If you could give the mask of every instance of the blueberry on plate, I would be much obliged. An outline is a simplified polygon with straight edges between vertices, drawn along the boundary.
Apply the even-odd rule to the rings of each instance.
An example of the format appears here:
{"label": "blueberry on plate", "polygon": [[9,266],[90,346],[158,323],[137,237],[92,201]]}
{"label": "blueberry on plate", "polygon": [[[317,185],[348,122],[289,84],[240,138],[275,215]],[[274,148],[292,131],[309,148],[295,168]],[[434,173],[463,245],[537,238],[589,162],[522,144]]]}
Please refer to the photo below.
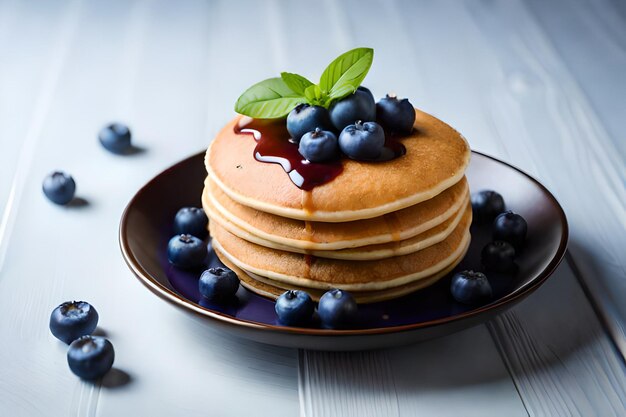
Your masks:
{"label": "blueberry on plate", "polygon": [[497,192],[490,190],[482,190],[471,195],[471,203],[472,205],[473,217],[480,221],[491,221],[499,214],[505,210],[505,205],[503,197]]}
{"label": "blueberry on plate", "polygon": [[95,380],[106,374],[112,367],[114,360],[114,351],[113,346],[110,341],[102,337],[96,336],[83,336],[71,342],[67,354],[67,358],[69,366],[73,373],[82,379],[91,380]]}
{"label": "blueberry on plate", "polygon": [[354,93],[333,104],[330,108],[330,118],[333,124],[338,131],[343,130],[347,125],[354,124],[357,120],[366,121],[376,121],[376,104],[372,94],[366,87],[359,87]]}
{"label": "blueberry on plate", "polygon": [[402,99],[398,99],[396,95],[387,94],[386,97],[381,99],[376,105],[376,112],[377,122],[381,124],[384,128],[393,133],[405,134],[409,134],[413,129],[416,114],[415,109],[411,103],[406,98]]}
{"label": "blueberry on plate", "polygon": [[298,104],[289,114],[286,121],[287,129],[291,137],[295,142],[299,142],[304,134],[313,131],[317,128],[324,131],[334,130],[330,119],[328,111],[326,108],[319,106],[314,106],[307,104]]}
{"label": "blueberry on plate", "polygon": [[323,327],[333,329],[340,329],[349,327],[355,323],[357,314],[358,307],[356,302],[349,292],[338,289],[331,289],[321,296],[318,306],[318,313]]}
{"label": "blueberry on plate", "polygon": [[193,269],[201,266],[208,254],[207,248],[204,242],[200,239],[189,234],[183,234],[172,237],[168,242],[167,253],[168,259],[170,263],[177,267],[185,269]]}
{"label": "blueberry on plate", "polygon": [[337,158],[340,154],[337,138],[333,132],[321,130],[319,128],[315,128],[315,130],[304,134],[300,141],[298,150],[301,155],[311,162],[326,162]]}
{"label": "blueberry on plate", "polygon": [[368,95],[371,99],[375,101],[374,95],[373,94],[369,88],[363,86],[359,86],[357,89],[357,91],[359,91]]}
{"label": "blueberry on plate", "polygon": [[367,122],[363,123],[359,120],[355,124],[347,126],[341,133],[338,140],[339,146],[342,152],[352,159],[359,160],[374,160],[380,156],[384,146],[385,140],[384,132],[381,126],[375,122]]}
{"label": "blueberry on plate", "polygon": [[505,241],[495,241],[489,243],[483,247],[481,254],[481,259],[484,266],[488,269],[498,272],[505,272],[509,270],[514,266],[515,250],[511,244]]}
{"label": "blueberry on plate", "polygon": [[129,129],[126,125],[118,123],[113,123],[106,126],[100,130],[98,137],[103,147],[113,153],[120,154],[128,152],[131,147],[131,133]]}
{"label": "blueberry on plate", "polygon": [[42,185],[42,189],[46,197],[55,204],[64,205],[70,202],[74,197],[76,189],[76,185],[74,179],[67,173],[60,171],[55,171],[45,177]]}
{"label": "blueberry on plate", "polygon": [[490,284],[485,275],[481,272],[467,271],[457,272],[452,278],[451,287],[451,292],[454,299],[461,303],[471,305],[481,304],[489,301],[492,297],[492,289]]}
{"label": "blueberry on plate", "polygon": [[499,214],[493,222],[493,240],[500,240],[508,242],[518,249],[522,247],[527,234],[527,224],[525,220],[522,216],[511,211],[506,211],[506,212]]}
{"label": "blueberry on plate", "polygon": [[174,221],[174,233],[179,234],[189,234],[204,240],[208,233],[207,224],[208,226],[208,219],[203,209],[195,207],[184,207],[179,210],[175,216]]}
{"label": "blueberry on plate", "polygon": [[89,335],[96,329],[99,317],[95,308],[88,303],[83,301],[69,301],[61,304],[53,310],[50,317],[49,326],[51,333],[57,338],[67,344],[80,337],[85,335]]}
{"label": "blueberry on plate", "polygon": [[213,301],[225,300],[232,299],[235,295],[238,289],[240,281],[235,272],[225,267],[217,267],[213,268],[209,268],[202,273],[198,283],[199,291],[203,297]]}
{"label": "blueberry on plate", "polygon": [[281,324],[290,326],[305,325],[311,321],[314,312],[315,306],[310,296],[307,292],[299,290],[288,290],[278,297],[275,306],[275,311]]}

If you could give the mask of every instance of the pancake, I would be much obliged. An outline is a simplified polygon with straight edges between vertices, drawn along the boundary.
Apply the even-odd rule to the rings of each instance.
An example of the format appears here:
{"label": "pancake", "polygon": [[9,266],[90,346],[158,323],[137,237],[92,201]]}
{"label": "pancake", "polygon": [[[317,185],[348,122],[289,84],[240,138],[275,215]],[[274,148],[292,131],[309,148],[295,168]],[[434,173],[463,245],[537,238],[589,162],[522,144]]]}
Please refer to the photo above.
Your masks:
{"label": "pancake", "polygon": [[285,247],[302,250],[331,251],[403,240],[416,236],[443,223],[455,215],[469,199],[469,188],[465,177],[451,187],[431,199],[396,212],[375,218],[342,223],[310,222],[286,218],[263,212],[240,204],[230,198],[207,176],[202,198],[205,209],[210,208],[210,211],[235,225],[239,228],[263,240],[276,243],[278,248]]}
{"label": "pancake", "polygon": [[[283,283],[275,281],[244,271],[231,262],[222,254],[216,249],[216,253],[220,258],[225,260],[225,265],[233,270],[237,274],[240,279],[242,286],[258,294],[268,298],[275,299],[288,289],[297,289],[307,291],[314,301],[319,301],[319,298],[323,295],[324,291],[315,289],[295,286],[289,286]],[[361,304],[377,302],[400,297],[426,287],[433,284],[445,276],[454,269],[462,259],[466,250],[452,264],[443,270],[433,275],[414,282],[393,288],[378,291],[360,292],[350,292],[356,301]]]}
{"label": "pancake", "polygon": [[469,196],[465,202],[465,207],[459,210],[448,220],[411,238],[399,241],[339,250],[329,250],[325,251],[296,248],[270,241],[249,233],[223,217],[215,209],[211,203],[210,199],[205,196],[203,200],[203,207],[210,219],[241,239],[266,247],[286,251],[303,254],[313,255],[317,257],[332,259],[357,260],[374,260],[409,254],[418,251],[442,241],[449,236],[465,216],[470,219],[472,214]]}
{"label": "pancake", "polygon": [[222,261],[227,260],[244,270],[292,285],[323,289],[328,289],[340,286],[344,289],[354,291],[375,291],[400,286],[437,273],[452,264],[463,252],[470,238],[469,227],[470,219],[465,217],[445,240],[414,253],[375,261],[353,261],[318,258],[264,247],[244,240],[232,234],[215,222],[210,221],[210,230],[214,247],[220,252]]}
{"label": "pancake", "polygon": [[210,146],[205,159],[206,166],[212,180],[232,199],[246,206],[284,217],[303,220],[330,222],[343,222],[378,217],[414,205],[432,198],[461,180],[470,158],[470,149],[464,138],[451,127],[434,117],[416,109],[415,131],[401,140],[406,148],[406,155],[386,162],[367,163],[347,159],[343,161],[343,172],[334,179],[309,191],[304,191],[296,187],[280,165],[255,161],[253,154],[257,142],[250,135],[234,133],[236,129],[243,117],[236,117],[221,130]]}

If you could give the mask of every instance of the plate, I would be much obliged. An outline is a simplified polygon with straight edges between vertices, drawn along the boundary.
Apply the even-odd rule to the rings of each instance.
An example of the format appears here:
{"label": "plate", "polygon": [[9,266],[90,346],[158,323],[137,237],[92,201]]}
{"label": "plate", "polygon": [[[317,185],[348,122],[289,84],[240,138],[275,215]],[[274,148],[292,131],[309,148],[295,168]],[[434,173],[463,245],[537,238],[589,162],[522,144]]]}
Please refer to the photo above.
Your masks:
{"label": "plate", "polygon": [[[568,227],[564,212],[552,194],[536,180],[513,166],[481,153],[473,152],[467,175],[471,190],[492,189],[502,193],[508,208],[522,215],[528,222],[528,235],[525,247],[516,259],[517,269],[509,274],[488,274],[494,293],[493,302],[474,308],[455,302],[450,295],[450,274],[432,286],[401,298],[359,307],[360,326],[350,330],[330,330],[318,328],[298,328],[282,326],[276,320],[273,301],[255,294],[241,287],[237,294],[237,302],[226,305],[212,305],[200,296],[197,286],[200,271],[189,272],[176,269],[167,262],[166,243],[173,234],[172,221],[178,209],[185,206],[201,206],[201,197],[205,176],[204,151],[182,161],[162,172],[140,189],[130,202],[122,216],[119,237],[123,257],[140,282],[160,298],[213,326],[243,338],[275,345],[320,350],[364,350],[402,345],[449,334],[483,322],[511,307],[536,290],[553,272],[564,256],[568,238]],[[490,239],[490,225],[472,224],[472,241],[467,254],[455,271],[467,269],[480,270],[480,250]],[[218,258],[210,251],[208,265],[220,264]]]}

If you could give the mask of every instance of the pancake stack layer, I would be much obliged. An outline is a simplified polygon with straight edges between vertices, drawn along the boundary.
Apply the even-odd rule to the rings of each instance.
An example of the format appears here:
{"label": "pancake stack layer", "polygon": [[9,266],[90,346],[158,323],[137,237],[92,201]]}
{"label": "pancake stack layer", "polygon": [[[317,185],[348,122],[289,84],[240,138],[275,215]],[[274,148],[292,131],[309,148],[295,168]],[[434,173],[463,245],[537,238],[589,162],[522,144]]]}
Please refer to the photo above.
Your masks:
{"label": "pancake stack layer", "polygon": [[259,162],[255,158],[255,149],[262,132],[240,133],[247,119],[239,117],[229,123],[212,142],[205,159],[208,174],[202,198],[204,208],[208,215],[213,248],[224,263],[238,274],[245,288],[274,299],[288,289],[304,289],[316,300],[330,288],[340,288],[351,292],[358,302],[373,302],[398,297],[432,284],[452,270],[462,259],[469,245],[471,216],[468,185],[464,175],[470,156],[469,146],[458,132],[434,117],[417,110],[413,134],[401,139],[407,154],[387,162],[343,161],[343,171],[335,178],[308,191],[298,188],[286,173],[285,164]]}

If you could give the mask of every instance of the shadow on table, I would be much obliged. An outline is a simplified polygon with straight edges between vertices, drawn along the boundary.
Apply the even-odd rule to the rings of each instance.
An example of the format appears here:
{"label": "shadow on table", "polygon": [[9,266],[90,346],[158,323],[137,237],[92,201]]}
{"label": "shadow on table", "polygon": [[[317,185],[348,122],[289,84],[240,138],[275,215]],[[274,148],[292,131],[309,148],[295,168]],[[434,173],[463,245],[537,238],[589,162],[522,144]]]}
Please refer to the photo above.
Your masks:
{"label": "shadow on table", "polygon": [[80,197],[74,197],[66,206],[73,209],[78,209],[83,208],[89,206],[89,201],[84,198]]}
{"label": "shadow on table", "polygon": [[[321,373],[336,374],[335,364],[341,363],[342,374],[340,384],[357,384],[360,377],[376,370],[362,371],[356,369],[370,363],[372,368],[383,366],[390,370],[398,392],[460,388],[474,389],[487,384],[495,390],[515,388],[501,381],[511,381],[511,373],[541,373],[553,367],[561,367],[567,363],[574,363],[591,350],[602,354],[607,345],[606,335],[571,267],[564,261],[542,287],[518,305],[487,323],[444,337],[409,346],[370,352],[336,353],[310,352],[311,366]],[[207,355],[217,356],[222,362],[243,372],[251,365],[241,358],[252,358],[257,369],[269,374],[278,358],[298,357],[295,350],[266,345],[234,337],[213,328],[208,324],[181,316],[177,322],[182,331],[188,333],[188,339],[206,347]],[[518,361],[518,369],[507,367],[512,361]]]}
{"label": "shadow on table", "polygon": [[122,387],[127,385],[131,383],[132,379],[131,375],[124,371],[118,368],[113,367],[102,379],[101,384],[102,387],[113,389]]}
{"label": "shadow on table", "polygon": [[[501,314],[487,323],[446,337],[425,342],[414,346],[393,349],[386,351],[396,379],[398,391],[434,390],[455,387],[490,384],[499,380],[526,375],[545,375],[548,369],[565,367],[571,371],[588,355],[606,356],[611,347],[603,328],[567,260],[565,260],[541,288],[510,310]],[[488,356],[499,355],[496,359]]]}

